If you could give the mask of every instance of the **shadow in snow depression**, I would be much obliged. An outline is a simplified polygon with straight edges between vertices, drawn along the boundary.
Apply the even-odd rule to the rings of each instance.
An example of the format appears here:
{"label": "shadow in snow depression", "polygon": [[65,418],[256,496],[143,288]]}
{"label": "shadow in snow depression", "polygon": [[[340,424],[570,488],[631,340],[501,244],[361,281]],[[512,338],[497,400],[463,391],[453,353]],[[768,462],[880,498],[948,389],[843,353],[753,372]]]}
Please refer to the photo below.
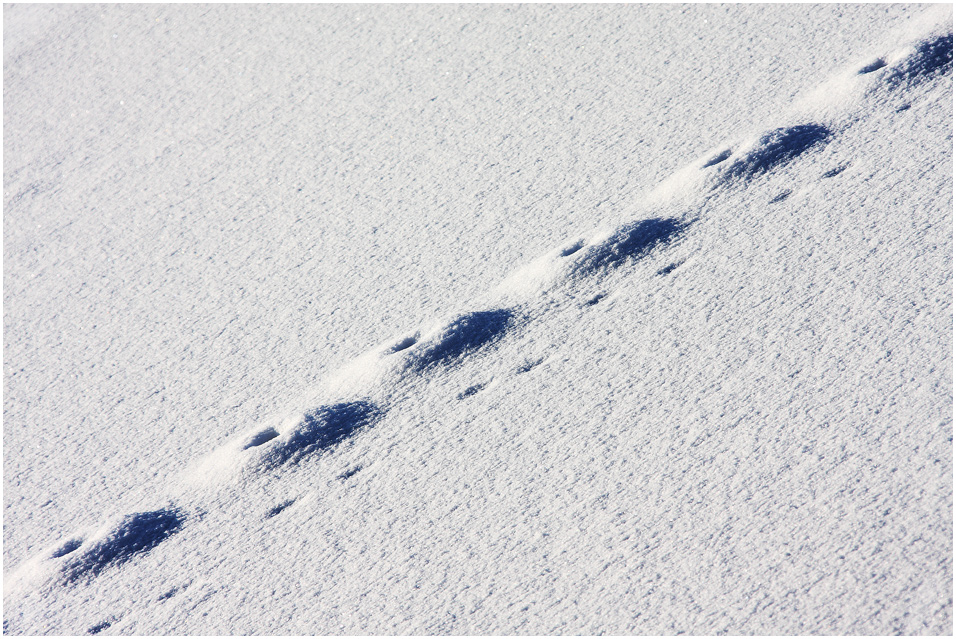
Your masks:
{"label": "shadow in snow depression", "polygon": [[832,133],[827,127],[816,124],[805,124],[791,127],[774,129],[761,136],[755,148],[736,160],[727,167],[724,174],[725,181],[741,178],[749,179],[770,171],[791,161],[811,148],[826,141]]}
{"label": "shadow in snow depression", "polygon": [[287,463],[296,464],[309,455],[326,450],[352,436],[363,428],[372,424],[381,417],[381,411],[369,401],[356,401],[318,407],[303,414],[290,432],[280,438],[271,438],[265,441],[275,441],[271,448],[263,453],[261,466],[267,469],[272,469]]}
{"label": "shadow in snow depression", "polygon": [[886,76],[885,82],[891,89],[906,84],[915,84],[934,75],[938,72],[944,72],[947,68],[952,66],[953,58],[953,34],[949,33],[940,37],[922,42],[916,46],[916,52],[906,58],[897,65],[890,69]]}
{"label": "shadow in snow depression", "polygon": [[599,270],[619,266],[629,259],[637,259],[648,253],[655,247],[675,239],[689,224],[673,218],[653,218],[626,224],[618,228],[607,240],[589,248],[588,252],[581,257],[579,263],[573,268],[578,274],[589,274]]}
{"label": "shadow in snow depression", "polygon": [[87,548],[83,550],[83,543],[76,540],[70,540],[54,553],[51,558],[65,557],[76,551],[80,551],[76,556],[67,561],[61,569],[65,584],[71,584],[83,578],[92,578],[110,566],[125,563],[137,555],[148,552],[181,528],[184,522],[184,515],[176,509],[160,509],[125,516],[115,528],[103,539],[94,542]]}
{"label": "shadow in snow depression", "polygon": [[509,309],[495,309],[464,314],[444,326],[435,342],[422,350],[410,364],[413,371],[420,372],[438,365],[446,365],[470,353],[499,339],[514,325],[515,313]]}

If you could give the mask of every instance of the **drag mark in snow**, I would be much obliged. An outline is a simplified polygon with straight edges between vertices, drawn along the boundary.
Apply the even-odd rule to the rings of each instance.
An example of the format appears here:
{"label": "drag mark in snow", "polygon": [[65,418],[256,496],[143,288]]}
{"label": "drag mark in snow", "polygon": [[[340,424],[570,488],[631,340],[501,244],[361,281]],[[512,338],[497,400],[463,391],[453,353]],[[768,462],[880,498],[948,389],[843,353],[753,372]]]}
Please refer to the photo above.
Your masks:
{"label": "drag mark in snow", "polygon": [[886,66],[886,63],[883,59],[879,58],[862,67],[857,73],[860,75],[871,73],[880,69]]}
{"label": "drag mark in snow", "polygon": [[79,548],[83,542],[79,539],[71,539],[65,543],[51,554],[50,558],[53,559],[59,558],[71,553]]}
{"label": "drag mark in snow", "polygon": [[353,468],[346,471],[338,476],[337,478],[341,480],[346,480],[350,478],[362,470],[364,468],[361,466],[357,466]]}
{"label": "drag mark in snow", "polygon": [[733,153],[731,149],[728,149],[718,154],[708,161],[703,164],[702,168],[707,168],[713,166],[722,162],[730,158]]}
{"label": "drag mark in snow", "polygon": [[176,595],[181,589],[187,586],[178,586],[174,587],[158,597],[156,601],[161,602],[169,599]]}
{"label": "drag mark in snow", "polygon": [[114,622],[115,624],[116,619],[110,619],[97,624],[87,630],[88,634],[95,635],[110,627]]}
{"label": "drag mark in snow", "polygon": [[273,428],[269,427],[253,434],[242,447],[242,450],[245,450],[263,445],[276,438],[280,434]]}
{"label": "drag mark in snow", "polygon": [[414,335],[408,336],[401,339],[391,347],[388,349],[388,353],[392,354],[406,350],[416,344],[420,336],[417,332]]}
{"label": "drag mark in snow", "polygon": [[523,374],[528,372],[535,367],[543,363],[544,359],[542,358],[535,360],[531,361],[527,361],[521,365],[515,370],[516,374]]}
{"label": "drag mark in snow", "polygon": [[586,243],[582,240],[578,240],[573,243],[560,251],[560,257],[567,257],[575,253],[581,249]]}

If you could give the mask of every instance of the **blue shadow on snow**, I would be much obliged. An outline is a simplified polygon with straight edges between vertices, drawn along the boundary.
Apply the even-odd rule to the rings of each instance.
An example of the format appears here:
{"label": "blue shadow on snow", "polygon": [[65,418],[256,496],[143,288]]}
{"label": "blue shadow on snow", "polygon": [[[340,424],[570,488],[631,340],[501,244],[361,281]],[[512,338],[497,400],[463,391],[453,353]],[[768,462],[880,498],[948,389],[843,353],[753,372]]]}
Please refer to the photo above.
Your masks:
{"label": "blue shadow on snow", "polygon": [[915,53],[907,58],[899,65],[891,69],[885,80],[890,87],[894,88],[902,84],[915,84],[945,69],[952,66],[953,58],[953,34],[950,33],[932,40],[923,42],[918,45]]}
{"label": "blue shadow on snow", "polygon": [[274,468],[286,463],[297,463],[308,455],[328,449],[353,435],[359,430],[374,423],[381,415],[381,411],[369,401],[354,401],[319,407],[304,413],[289,435],[267,452],[262,463],[266,468]]}
{"label": "blue shadow on snow", "polygon": [[[75,582],[84,577],[92,578],[110,566],[122,564],[128,561],[138,554],[143,554],[151,550],[168,537],[179,530],[185,521],[184,515],[176,509],[161,509],[153,511],[137,513],[125,516],[117,526],[106,538],[95,543],[67,563],[63,568],[64,580],[67,584]],[[83,546],[70,541],[54,556],[65,556]]]}
{"label": "blue shadow on snow", "polygon": [[512,327],[515,314],[511,309],[496,309],[469,313],[460,316],[445,326],[435,343],[424,348],[410,364],[413,369],[419,372],[436,365],[447,364],[498,339]]}
{"label": "blue shadow on snow", "polygon": [[832,134],[827,127],[817,124],[805,124],[791,127],[779,128],[768,132],[761,136],[756,148],[727,167],[725,177],[730,179],[751,178],[769,171],[791,161],[811,148],[827,140]]}
{"label": "blue shadow on snow", "polygon": [[577,272],[590,273],[602,268],[617,267],[628,259],[641,257],[657,246],[672,240],[689,225],[674,218],[653,218],[626,224],[618,228],[611,237],[600,244],[591,247],[574,268]]}

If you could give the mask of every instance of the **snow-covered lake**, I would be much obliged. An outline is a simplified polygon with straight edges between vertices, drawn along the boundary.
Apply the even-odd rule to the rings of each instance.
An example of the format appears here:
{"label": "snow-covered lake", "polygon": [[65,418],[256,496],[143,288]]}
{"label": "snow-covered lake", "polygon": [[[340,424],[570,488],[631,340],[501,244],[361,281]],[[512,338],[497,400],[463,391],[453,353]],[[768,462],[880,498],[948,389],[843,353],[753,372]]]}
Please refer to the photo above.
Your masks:
{"label": "snow-covered lake", "polygon": [[4,5],[4,154],[3,629],[8,634],[952,634],[953,581],[953,93],[952,5]]}

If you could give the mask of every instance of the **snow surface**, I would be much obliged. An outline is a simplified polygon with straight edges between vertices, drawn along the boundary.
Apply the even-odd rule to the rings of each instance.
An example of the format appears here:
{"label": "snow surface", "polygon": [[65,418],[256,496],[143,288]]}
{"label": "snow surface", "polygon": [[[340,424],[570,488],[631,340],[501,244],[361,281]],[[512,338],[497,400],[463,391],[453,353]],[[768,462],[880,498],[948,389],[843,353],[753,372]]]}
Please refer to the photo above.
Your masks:
{"label": "snow surface", "polygon": [[947,634],[952,632],[952,15],[951,6],[98,6],[4,5],[4,633],[599,634]]}

